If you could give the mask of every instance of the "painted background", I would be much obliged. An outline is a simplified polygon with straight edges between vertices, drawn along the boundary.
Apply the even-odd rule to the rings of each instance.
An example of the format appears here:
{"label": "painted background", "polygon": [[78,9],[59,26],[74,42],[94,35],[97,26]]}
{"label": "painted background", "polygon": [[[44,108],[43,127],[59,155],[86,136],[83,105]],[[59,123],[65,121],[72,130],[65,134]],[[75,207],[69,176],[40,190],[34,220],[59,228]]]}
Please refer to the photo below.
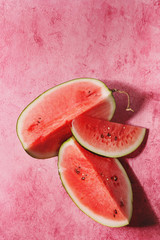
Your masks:
{"label": "painted background", "polygon": [[[160,212],[160,0],[134,0],[130,1],[116,0],[76,0],[22,0],[0,0],[0,240],[65,240],[69,239],[78,240],[91,240],[158,239],[160,232],[159,218]],[[117,102],[117,110],[114,121],[126,122],[145,127],[148,129],[146,137],[140,149],[130,156],[121,160],[131,180],[134,194],[134,209],[133,216],[130,226],[114,229],[102,226],[89,218],[77,208],[68,196],[61,184],[57,170],[57,158],[42,160],[34,159],[25,153],[16,135],[16,122],[19,115],[26,105],[45,90],[68,80],[80,77],[91,77],[100,79],[112,88],[118,88],[128,91],[131,97],[131,105],[135,112],[131,113],[124,112],[127,102],[126,96],[115,95]]]}

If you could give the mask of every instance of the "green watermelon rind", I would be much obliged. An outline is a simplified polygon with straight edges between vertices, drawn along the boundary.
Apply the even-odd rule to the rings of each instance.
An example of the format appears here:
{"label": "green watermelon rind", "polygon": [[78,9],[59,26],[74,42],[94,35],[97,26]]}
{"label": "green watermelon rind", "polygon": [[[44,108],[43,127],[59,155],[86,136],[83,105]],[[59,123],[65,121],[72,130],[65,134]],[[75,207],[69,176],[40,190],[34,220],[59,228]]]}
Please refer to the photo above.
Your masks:
{"label": "green watermelon rind", "polygon": [[118,166],[126,178],[129,188],[128,199],[129,199],[128,201],[130,205],[129,206],[129,216],[128,220],[123,221],[109,220],[96,214],[91,214],[92,212],[91,210],[87,210],[87,207],[83,206],[84,205],[80,203],[77,203],[77,199],[72,192],[67,184],[65,184],[65,180],[63,178],[62,173],[63,169],[61,172],[60,166],[61,160],[63,156],[63,150],[67,144],[73,144],[76,140],[73,136],[70,138],[62,144],[59,151],[58,160],[58,171],[61,181],[62,185],[72,200],[79,209],[85,214],[89,217],[96,222],[97,222],[102,225],[113,228],[125,227],[123,226],[129,225],[132,216],[133,208],[133,198],[132,187],[128,176],[125,170],[121,164],[118,159],[115,159]]}
{"label": "green watermelon rind", "polygon": [[141,134],[135,143],[131,145],[131,146],[122,151],[116,152],[115,151],[111,152],[104,151],[98,148],[94,147],[91,145],[80,136],[77,132],[74,126],[74,121],[73,119],[71,130],[74,137],[80,145],[87,149],[88,150],[99,155],[106,157],[117,158],[122,157],[128,155],[133,152],[140,146],[144,139],[146,132],[146,128],[141,128],[142,130]]}
{"label": "green watermelon rind", "polygon": [[[25,107],[17,119],[16,128],[17,135],[21,143],[24,150],[31,156],[35,158],[45,158],[45,154],[44,157],[40,154],[39,156],[38,154],[33,152],[33,151],[28,150],[28,146],[24,143],[22,135],[20,131],[21,128],[23,124],[23,120],[29,111],[31,107],[39,103],[43,97],[49,94],[54,91],[56,91],[56,89],[65,85],[70,84],[74,81],[87,81],[89,80],[97,82],[100,85],[105,89],[103,93],[104,94],[108,93],[108,97],[110,94],[110,100],[112,107],[111,115],[110,116],[108,120],[111,120],[114,114],[116,107],[115,99],[114,98],[111,90],[100,80],[93,78],[76,78],[78,79],[73,79],[66,82],[64,82],[53,87],[45,91],[37,97]],[[52,155],[46,158],[53,157],[57,155],[58,154],[54,152],[53,153],[49,155]]]}

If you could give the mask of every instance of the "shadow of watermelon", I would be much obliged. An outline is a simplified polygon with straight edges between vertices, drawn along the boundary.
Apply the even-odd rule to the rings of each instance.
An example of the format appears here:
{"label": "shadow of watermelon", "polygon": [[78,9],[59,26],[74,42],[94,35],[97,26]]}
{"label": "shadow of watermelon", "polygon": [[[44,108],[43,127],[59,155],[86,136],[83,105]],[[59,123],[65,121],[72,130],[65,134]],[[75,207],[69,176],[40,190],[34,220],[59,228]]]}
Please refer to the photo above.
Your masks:
{"label": "shadow of watermelon", "polygon": [[127,84],[120,82],[116,80],[102,80],[106,85],[109,89],[118,89],[124,91],[128,93],[130,97],[130,106],[134,111],[135,112],[127,111],[126,112],[127,103],[128,105],[128,100],[126,94],[122,94],[117,92],[114,92],[113,95],[115,99],[116,103],[116,108],[115,113],[112,119],[113,122],[122,123],[127,123],[128,120],[134,115],[138,113],[148,99],[147,97],[146,99],[146,93],[142,92],[143,91],[138,90],[129,84]]}
{"label": "shadow of watermelon", "polygon": [[[158,219],[155,213],[152,208],[148,198],[143,188],[135,174],[132,169],[127,162],[127,158],[133,158],[139,155],[144,149],[146,145],[149,134],[149,129],[147,129],[145,137],[141,145],[134,152],[130,154],[125,157],[119,159],[121,163],[125,169],[130,179],[132,185],[133,195],[133,213],[131,221],[129,227],[143,227],[152,226],[158,224]],[[130,97],[130,106],[134,111],[134,113],[126,111],[126,109],[128,102],[126,94],[121,94],[117,92],[113,93],[113,95],[116,101],[116,110],[114,115],[112,119],[113,122],[122,123],[127,123],[131,119],[133,115],[137,114],[144,105],[154,97],[155,97],[157,101],[157,96],[154,96],[154,93],[149,92],[149,93],[144,92],[140,89],[138,90],[129,84],[122,83],[117,80],[101,80],[111,89],[117,89],[122,90],[128,93]],[[146,126],[141,126],[144,127]]]}
{"label": "shadow of watermelon", "polygon": [[127,162],[125,158],[120,158],[121,163],[125,169],[128,175],[131,182],[133,194],[133,213],[129,227],[143,227],[152,226],[158,224],[158,219],[150,204],[149,200],[143,188],[132,169]]}

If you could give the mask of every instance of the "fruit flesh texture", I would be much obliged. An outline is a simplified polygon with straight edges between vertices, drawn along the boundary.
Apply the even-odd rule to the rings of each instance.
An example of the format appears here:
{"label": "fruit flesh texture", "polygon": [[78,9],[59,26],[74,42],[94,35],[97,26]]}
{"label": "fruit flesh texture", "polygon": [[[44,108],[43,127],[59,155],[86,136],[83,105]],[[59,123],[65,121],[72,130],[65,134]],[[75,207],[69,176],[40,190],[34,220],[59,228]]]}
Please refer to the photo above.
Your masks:
{"label": "fruit flesh texture", "polygon": [[143,140],[145,133],[146,129],[141,127],[134,126],[123,124],[115,123],[87,116],[81,116],[72,121],[72,132],[76,139],[84,146],[91,151],[95,152],[101,155],[112,157],[120,157],[128,154],[135,150],[139,146]]}
{"label": "fruit flesh texture", "polygon": [[130,184],[128,178],[126,174],[122,168],[118,160],[111,158],[107,158],[93,154],[82,147],[72,138],[63,144],[60,150],[59,157],[59,170],[62,181],[67,191],[73,200],[80,208],[84,212],[96,221],[109,226],[119,226],[128,224],[131,216],[132,208],[132,192]]}
{"label": "fruit flesh texture", "polygon": [[[21,114],[17,124],[18,134],[23,146],[27,152],[34,157],[41,158],[51,157],[58,154],[58,150],[62,143],[72,135],[70,128],[71,126],[71,121],[76,117],[85,112],[93,116],[97,114],[101,117],[106,119],[111,118],[115,108],[113,98],[110,92],[104,84],[99,84],[100,81],[96,81],[86,79],[88,80],[76,81],[70,81],[69,84],[62,84],[52,90],[47,92],[43,94],[28,106]],[[112,102],[107,101],[108,95]]]}

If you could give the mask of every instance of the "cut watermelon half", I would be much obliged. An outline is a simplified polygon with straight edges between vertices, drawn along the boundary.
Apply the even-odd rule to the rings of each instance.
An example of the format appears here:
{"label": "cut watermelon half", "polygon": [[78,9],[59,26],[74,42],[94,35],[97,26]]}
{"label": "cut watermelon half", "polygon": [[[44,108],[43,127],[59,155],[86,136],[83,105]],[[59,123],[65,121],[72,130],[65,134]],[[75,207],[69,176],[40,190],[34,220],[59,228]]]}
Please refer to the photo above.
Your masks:
{"label": "cut watermelon half", "polygon": [[114,113],[115,109],[115,102],[111,92],[104,83],[96,79],[83,78],[85,79],[76,79],[66,82],[55,87],[50,89],[42,94],[38,97],[26,107],[20,115],[17,122],[17,133],[20,140],[24,149],[32,156],[38,158],[48,158],[57,155],[59,148],[63,142],[67,139],[72,136],[71,129],[71,121],[75,118],[84,113],[91,116],[109,120],[111,119]]}
{"label": "cut watermelon half", "polygon": [[144,138],[146,130],[145,128],[111,122],[104,120],[83,115],[73,120],[72,125],[72,132],[77,141],[83,146],[89,150],[95,153],[103,156],[112,157],[121,157],[126,155],[132,152],[137,149],[142,142]]}
{"label": "cut watermelon half", "polygon": [[92,153],[85,149],[72,137],[62,144],[59,152],[59,156],[58,167],[61,180],[64,187],[71,198],[80,209],[86,214],[94,220],[104,225],[112,227],[120,227],[129,224],[131,218],[132,212],[132,190],[130,182],[126,173],[124,169],[118,160],[113,158],[108,158],[97,155]]}

